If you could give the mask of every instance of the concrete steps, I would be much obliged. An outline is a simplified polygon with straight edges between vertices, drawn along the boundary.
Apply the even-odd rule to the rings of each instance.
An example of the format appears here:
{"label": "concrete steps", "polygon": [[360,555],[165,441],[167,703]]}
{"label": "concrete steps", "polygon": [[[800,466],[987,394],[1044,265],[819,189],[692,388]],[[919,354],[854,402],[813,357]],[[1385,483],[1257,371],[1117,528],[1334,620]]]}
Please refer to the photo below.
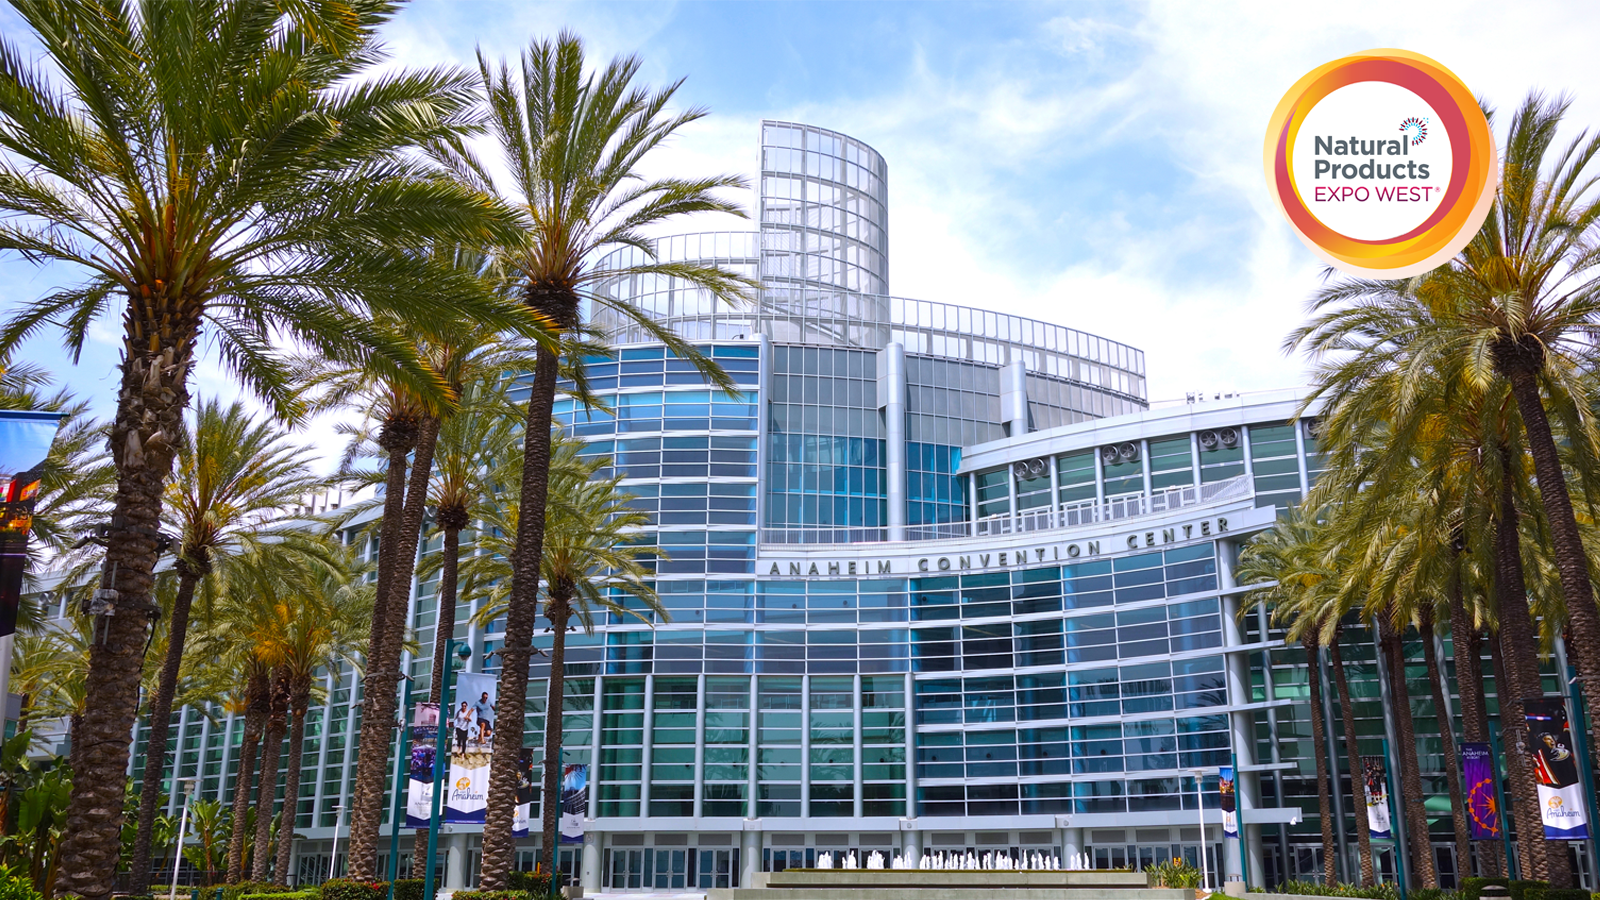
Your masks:
{"label": "concrete steps", "polygon": [[1145,873],[1092,871],[971,870],[828,870],[794,870],[758,874],[752,887],[708,890],[706,900],[994,900],[997,896],[1009,900],[1194,900],[1193,890],[1149,888]]}

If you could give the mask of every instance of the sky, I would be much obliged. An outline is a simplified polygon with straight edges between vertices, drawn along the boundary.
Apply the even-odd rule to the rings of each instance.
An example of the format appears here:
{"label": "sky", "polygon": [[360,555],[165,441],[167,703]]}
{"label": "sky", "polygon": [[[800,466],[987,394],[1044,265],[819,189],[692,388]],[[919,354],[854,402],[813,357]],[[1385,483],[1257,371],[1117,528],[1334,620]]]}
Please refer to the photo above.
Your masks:
{"label": "sky", "polygon": [[[890,290],[898,296],[992,308],[1085,330],[1145,350],[1151,400],[1181,398],[1187,391],[1252,391],[1297,385],[1306,381],[1307,361],[1281,352],[1282,338],[1303,319],[1305,300],[1320,282],[1321,263],[1294,236],[1269,198],[1261,167],[1264,130],[1273,107],[1297,78],[1324,62],[1376,47],[1400,47],[1435,58],[1506,115],[1531,90],[1572,95],[1567,133],[1600,123],[1600,71],[1591,64],[1600,29],[1600,4],[1566,3],[1067,3],[563,3],[414,0],[384,32],[396,65],[475,65],[476,51],[500,59],[566,27],[584,37],[592,59],[637,53],[647,84],[685,79],[677,99],[710,112],[648,163],[653,174],[754,174],[760,119],[799,121],[845,132],[875,147],[888,162]],[[29,343],[23,356],[48,366],[109,415],[118,340],[115,322],[106,321],[78,366],[70,366],[52,336]],[[0,257],[0,309],[38,297],[72,274]],[[213,365],[202,371],[197,390],[231,396],[227,376]],[[0,11],[0,32],[16,33],[21,23]],[[311,432],[319,446],[333,440],[324,424]],[[727,226],[727,222],[695,222],[674,231]]]}

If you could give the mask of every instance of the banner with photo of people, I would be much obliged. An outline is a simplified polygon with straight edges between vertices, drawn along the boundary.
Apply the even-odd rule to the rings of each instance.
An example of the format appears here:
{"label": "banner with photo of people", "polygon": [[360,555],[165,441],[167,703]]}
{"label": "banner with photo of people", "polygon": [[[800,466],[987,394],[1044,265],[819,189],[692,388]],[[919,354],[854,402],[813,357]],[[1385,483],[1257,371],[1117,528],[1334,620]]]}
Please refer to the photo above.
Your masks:
{"label": "banner with photo of people", "polygon": [[[457,673],[451,709],[441,711],[431,704],[420,704],[413,728],[407,811],[407,827],[427,827],[431,811],[434,764],[439,752],[445,753],[449,761],[442,812],[444,823],[484,823],[486,815],[490,758],[496,736],[494,706],[497,695],[497,677],[489,674]],[[526,808],[520,804],[516,827],[526,833],[527,821]]]}
{"label": "banner with photo of people", "polygon": [[1498,804],[1496,797],[1496,774],[1491,745],[1487,743],[1462,743],[1463,778],[1467,793],[1466,803],[1472,840],[1498,840],[1502,838]]}
{"label": "banner with photo of people", "polygon": [[1363,768],[1368,820],[1371,839],[1388,840],[1393,839],[1393,831],[1384,758],[1380,757],[1363,757]]}
{"label": "banner with photo of people", "polygon": [[406,828],[427,828],[430,819],[435,756],[437,749],[438,723],[438,705],[431,703],[418,703],[413,714],[410,736],[406,814]]}
{"label": "banner with photo of people", "polygon": [[1225,838],[1238,838],[1236,787],[1234,769],[1230,766],[1219,767],[1219,782],[1220,806],[1223,817],[1223,834]]}
{"label": "banner with photo of people", "polygon": [[587,812],[588,765],[582,764],[569,764],[564,766],[561,787],[561,803],[558,829],[562,843],[581,843],[584,831],[583,822]]}
{"label": "banner with photo of people", "polygon": [[1539,804],[1542,813],[1546,839],[1551,840],[1586,840],[1589,835],[1585,812],[1584,796],[1564,699],[1558,697],[1523,700],[1528,733],[1528,754],[1536,776]]}

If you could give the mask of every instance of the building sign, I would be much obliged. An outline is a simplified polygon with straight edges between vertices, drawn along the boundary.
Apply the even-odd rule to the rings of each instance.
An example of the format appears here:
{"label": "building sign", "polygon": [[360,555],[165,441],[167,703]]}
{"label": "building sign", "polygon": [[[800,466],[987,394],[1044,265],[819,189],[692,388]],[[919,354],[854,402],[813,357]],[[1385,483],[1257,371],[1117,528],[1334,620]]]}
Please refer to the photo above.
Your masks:
{"label": "building sign", "polygon": [[1502,837],[1497,798],[1495,764],[1490,743],[1462,743],[1463,774],[1467,792],[1466,804],[1470,822],[1471,840],[1498,840]]}
{"label": "building sign", "polygon": [[1264,153],[1268,188],[1293,229],[1318,256],[1340,270],[1355,275],[1392,279],[1420,274],[1441,265],[1462,249],[1479,230],[1494,200],[1498,165],[1492,132],[1474,96],[1454,74],[1433,59],[1403,50],[1379,48],[1318,66],[1290,87],[1271,116]]}
{"label": "building sign", "polygon": [[1218,516],[1185,523],[1065,542],[1030,543],[1025,536],[998,538],[984,548],[947,554],[891,557],[871,556],[831,559],[783,559],[763,560],[766,575],[800,577],[870,577],[890,574],[905,575],[975,572],[1067,563],[1104,556],[1218,537],[1230,532],[1230,518]]}
{"label": "building sign", "polygon": [[1369,831],[1371,839],[1386,840],[1393,840],[1393,833],[1384,758],[1380,757],[1362,757]]}
{"label": "building sign", "polygon": [[1573,741],[1569,726],[1565,701],[1559,697],[1523,700],[1528,732],[1528,754],[1536,776],[1539,805],[1543,819],[1546,840],[1586,840],[1588,836],[1583,793]]}

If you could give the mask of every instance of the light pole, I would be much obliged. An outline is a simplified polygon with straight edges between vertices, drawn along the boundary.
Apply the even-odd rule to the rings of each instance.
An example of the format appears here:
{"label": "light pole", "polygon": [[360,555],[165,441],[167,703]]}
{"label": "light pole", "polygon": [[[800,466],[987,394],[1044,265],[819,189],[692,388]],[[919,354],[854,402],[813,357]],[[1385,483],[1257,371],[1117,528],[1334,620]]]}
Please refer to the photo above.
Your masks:
{"label": "light pole", "polygon": [[1196,788],[1200,825],[1200,842],[1199,851],[1202,880],[1201,889],[1209,892],[1209,872],[1208,868],[1206,828],[1203,793],[1203,778],[1205,774],[1204,770],[1198,768],[1193,771],[1196,782]]}
{"label": "light pole", "polygon": [[344,809],[343,803],[335,806],[335,811],[336,817],[333,832],[333,843],[327,880],[331,880],[335,877],[337,854],[339,835],[338,831],[342,817],[342,813]]}
{"label": "light pole", "polygon": [[170,892],[168,897],[175,898],[183,844],[186,837],[187,822],[193,793],[195,788],[196,778],[178,779],[184,786],[184,801],[179,830],[174,847],[174,858]]}
{"label": "light pole", "polygon": [[453,678],[456,656],[464,664],[471,656],[470,646],[463,642],[451,640],[447,647],[446,659],[452,671],[441,674],[440,713],[433,766],[433,784],[428,831],[427,851],[424,866],[423,900],[434,900],[434,862],[436,855],[438,834],[441,822],[441,806],[443,782],[448,766],[449,744],[446,735],[447,722],[445,715],[453,702]]}
{"label": "light pole", "polygon": [[394,797],[391,813],[391,835],[388,874],[389,886],[387,900],[395,900],[395,882],[398,877],[399,838],[406,804],[405,798],[409,785],[409,736],[412,708],[412,693],[413,683],[410,675],[402,675],[404,682],[404,697],[401,708],[400,731],[394,779]]}

